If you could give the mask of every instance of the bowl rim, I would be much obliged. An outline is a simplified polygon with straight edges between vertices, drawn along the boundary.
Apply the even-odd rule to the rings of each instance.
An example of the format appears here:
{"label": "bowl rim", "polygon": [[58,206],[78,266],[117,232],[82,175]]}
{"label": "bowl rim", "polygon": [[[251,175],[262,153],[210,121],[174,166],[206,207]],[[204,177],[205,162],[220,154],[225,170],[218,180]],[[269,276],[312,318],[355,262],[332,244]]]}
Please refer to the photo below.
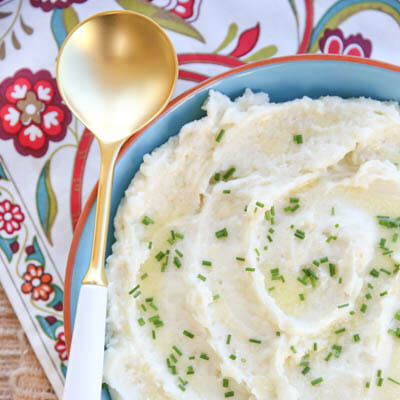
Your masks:
{"label": "bowl rim", "polygon": [[[247,64],[234,68],[212,77],[187,90],[179,95],[169,102],[165,109],[155,118],[129,139],[122,148],[118,156],[117,163],[128,149],[145,131],[150,126],[174,107],[186,100],[186,98],[196,93],[209,85],[226,77],[234,75],[240,72],[271,64],[278,64],[301,61],[330,61],[349,62],[358,64],[374,66],[380,68],[396,72],[400,72],[400,66],[375,60],[349,56],[321,54],[299,54],[295,55],[273,58]],[[82,234],[84,228],[89,214],[96,199],[98,182],[93,188],[86,202],[76,225],[67,260],[64,283],[63,309],[64,327],[67,349],[69,351],[72,335],[71,312],[71,290],[75,259]]]}

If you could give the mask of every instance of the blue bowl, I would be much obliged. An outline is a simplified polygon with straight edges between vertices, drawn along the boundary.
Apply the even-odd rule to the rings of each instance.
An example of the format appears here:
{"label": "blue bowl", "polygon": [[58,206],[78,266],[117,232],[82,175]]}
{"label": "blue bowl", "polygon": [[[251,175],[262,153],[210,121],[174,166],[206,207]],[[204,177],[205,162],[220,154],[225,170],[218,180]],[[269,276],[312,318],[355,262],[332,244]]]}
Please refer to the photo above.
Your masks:
{"label": "blue bowl", "polygon": [[[237,68],[207,81],[183,94],[135,140],[130,143],[116,165],[112,196],[110,220],[112,221],[126,189],[142,163],[143,156],[168,140],[171,136],[176,135],[184,124],[204,116],[201,107],[210,89],[218,90],[233,98],[242,94],[245,88],[249,88],[256,92],[262,91],[268,93],[272,102],[283,102],[306,96],[313,98],[328,95],[334,95],[346,98],[364,96],[379,100],[389,100],[400,101],[400,68],[396,66],[369,60],[350,57],[319,55],[303,55],[267,60]],[[94,224],[95,210],[94,193],[86,205],[75,232],[67,267],[64,299],[65,309],[64,317],[67,340],[71,338],[71,327],[74,321],[81,281],[89,264]],[[111,246],[114,241],[114,226],[110,224],[108,234],[107,256],[111,254]],[[102,400],[110,400],[108,392],[103,390]]]}

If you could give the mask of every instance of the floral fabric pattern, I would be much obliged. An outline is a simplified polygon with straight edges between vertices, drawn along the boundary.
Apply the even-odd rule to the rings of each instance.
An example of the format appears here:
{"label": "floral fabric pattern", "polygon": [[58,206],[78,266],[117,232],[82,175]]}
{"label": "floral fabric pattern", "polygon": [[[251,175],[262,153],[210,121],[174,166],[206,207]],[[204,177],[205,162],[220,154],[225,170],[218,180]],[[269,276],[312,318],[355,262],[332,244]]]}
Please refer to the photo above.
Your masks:
{"label": "floral fabric pattern", "polygon": [[10,235],[17,231],[21,229],[21,224],[24,220],[24,216],[19,205],[13,204],[8,200],[4,200],[3,202],[0,202],[0,231],[2,230],[6,232],[6,233]]}
{"label": "floral fabric pattern", "polygon": [[66,8],[70,6],[74,3],[82,3],[86,1],[87,0],[30,0],[31,5],[34,7],[38,7],[42,9],[44,11],[50,11],[56,8]]}
{"label": "floral fabric pattern", "polygon": [[359,33],[355,35],[350,35],[347,37],[345,37],[341,29],[337,28],[338,29],[326,29],[322,38],[320,39],[319,44],[320,49],[323,53],[330,54],[339,54],[351,56],[355,56],[368,58],[371,56],[372,48],[372,44],[370,40],[365,38]]}
{"label": "floral fabric pattern", "polygon": [[42,70],[34,74],[29,69],[24,69],[17,72],[14,76],[3,81],[0,85],[0,139],[13,139],[15,148],[20,154],[41,157],[47,152],[49,141],[57,142],[65,137],[68,125],[71,121],[71,111],[61,102],[61,98],[57,90],[56,81],[48,71]]}
{"label": "floral fabric pattern", "polygon": [[65,336],[64,332],[60,332],[57,336],[57,342],[54,347],[55,347],[55,349],[58,353],[59,357],[61,361],[66,361],[68,358],[68,354],[65,340]]}
{"label": "floral fabric pattern", "polygon": [[22,284],[21,289],[24,294],[31,294],[34,301],[40,300],[47,301],[50,295],[53,291],[53,289],[50,285],[52,281],[52,277],[49,273],[44,273],[44,268],[41,266],[37,266],[31,263],[28,266],[26,271],[23,276],[25,283]]}

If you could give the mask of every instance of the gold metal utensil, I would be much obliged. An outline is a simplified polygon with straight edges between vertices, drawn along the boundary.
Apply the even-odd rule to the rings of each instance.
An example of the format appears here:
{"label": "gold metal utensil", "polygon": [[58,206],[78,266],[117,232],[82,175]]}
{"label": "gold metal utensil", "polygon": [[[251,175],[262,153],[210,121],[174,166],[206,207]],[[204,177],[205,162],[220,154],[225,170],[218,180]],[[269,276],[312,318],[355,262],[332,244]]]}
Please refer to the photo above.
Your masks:
{"label": "gold metal utensil", "polygon": [[60,50],[57,62],[57,81],[60,92],[65,102],[76,116],[91,130],[96,137],[100,148],[101,162],[91,259],[88,270],[82,282],[77,310],[69,360],[68,370],[64,392],[64,400],[100,400],[103,359],[107,288],[107,281],[104,269],[104,261],[114,165],[119,151],[125,140],[152,120],[166,105],[174,89],[178,70],[176,54],[168,37],[160,27],[150,19],[140,14],[127,11],[111,11],[94,15],[80,23],[68,36]]}

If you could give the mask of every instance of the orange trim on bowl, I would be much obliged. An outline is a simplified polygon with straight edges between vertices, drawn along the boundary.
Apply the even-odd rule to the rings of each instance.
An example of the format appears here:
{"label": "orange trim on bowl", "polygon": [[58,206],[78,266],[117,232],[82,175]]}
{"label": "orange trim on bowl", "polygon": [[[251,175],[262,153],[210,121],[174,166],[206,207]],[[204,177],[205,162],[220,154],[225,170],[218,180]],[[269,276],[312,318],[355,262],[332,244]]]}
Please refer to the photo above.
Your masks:
{"label": "orange trim on bowl", "polygon": [[[197,85],[178,96],[169,103],[162,113],[128,140],[120,151],[117,162],[120,158],[135,141],[146,129],[174,106],[192,94],[202,89],[212,83],[219,80],[242,71],[266,65],[284,63],[296,61],[317,60],[342,61],[369,65],[397,72],[400,72],[400,67],[392,64],[369,59],[349,56],[343,56],[319,54],[300,54],[298,55],[280,57],[259,61],[234,68],[211,78]],[[71,289],[74,263],[77,250],[85,223],[96,198],[97,192],[97,183],[86,202],[77,224],[71,244],[66,268],[64,290],[64,327],[67,347],[69,351],[72,336],[71,315],[70,309],[71,301]]]}

